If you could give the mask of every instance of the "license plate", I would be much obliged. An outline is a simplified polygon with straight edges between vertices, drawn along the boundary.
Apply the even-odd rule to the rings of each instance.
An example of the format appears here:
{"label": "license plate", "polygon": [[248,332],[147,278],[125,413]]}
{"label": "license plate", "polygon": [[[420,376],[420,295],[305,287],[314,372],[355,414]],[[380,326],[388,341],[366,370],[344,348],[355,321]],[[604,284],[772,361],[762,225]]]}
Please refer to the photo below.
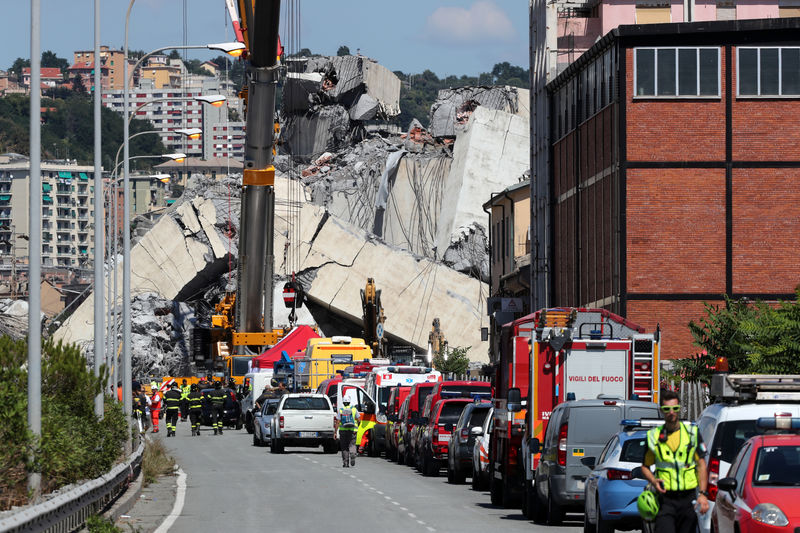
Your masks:
{"label": "license plate", "polygon": [[299,434],[300,438],[313,438],[317,437],[317,432],[300,432]]}
{"label": "license plate", "polygon": [[576,480],[576,489],[579,490],[584,490],[585,488],[585,480],[579,480]]}

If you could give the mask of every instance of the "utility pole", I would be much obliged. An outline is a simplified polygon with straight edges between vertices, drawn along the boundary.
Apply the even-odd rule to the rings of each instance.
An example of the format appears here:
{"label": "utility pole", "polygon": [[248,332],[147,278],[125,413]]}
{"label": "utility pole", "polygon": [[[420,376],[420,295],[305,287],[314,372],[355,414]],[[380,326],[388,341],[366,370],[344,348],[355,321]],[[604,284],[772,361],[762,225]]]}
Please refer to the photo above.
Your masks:
{"label": "utility pole", "polygon": [[[103,232],[101,231],[103,218],[103,188],[101,162],[102,145],[101,140],[101,92],[102,81],[100,59],[100,0],[94,0],[94,227],[94,368],[95,376],[99,377],[104,358],[104,291],[103,258]],[[95,416],[102,417],[104,412],[104,388],[95,398]]]}

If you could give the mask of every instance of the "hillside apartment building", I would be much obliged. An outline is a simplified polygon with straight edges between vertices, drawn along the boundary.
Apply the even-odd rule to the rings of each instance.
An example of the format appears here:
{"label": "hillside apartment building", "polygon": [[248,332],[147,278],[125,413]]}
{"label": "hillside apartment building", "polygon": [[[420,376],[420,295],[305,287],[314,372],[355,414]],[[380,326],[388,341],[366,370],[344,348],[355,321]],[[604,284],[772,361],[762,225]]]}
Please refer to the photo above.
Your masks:
{"label": "hillside apartment building", "polygon": [[[607,308],[651,329],[661,325],[665,358],[684,357],[696,352],[687,324],[704,316],[703,302],[719,303],[724,295],[769,300],[794,298],[800,253],[800,152],[795,125],[800,97],[800,17],[796,5],[785,2],[608,2],[579,4],[533,0],[531,6],[532,127],[531,244],[531,309],[552,306],[587,306]],[[558,32],[546,32],[549,21]]]}

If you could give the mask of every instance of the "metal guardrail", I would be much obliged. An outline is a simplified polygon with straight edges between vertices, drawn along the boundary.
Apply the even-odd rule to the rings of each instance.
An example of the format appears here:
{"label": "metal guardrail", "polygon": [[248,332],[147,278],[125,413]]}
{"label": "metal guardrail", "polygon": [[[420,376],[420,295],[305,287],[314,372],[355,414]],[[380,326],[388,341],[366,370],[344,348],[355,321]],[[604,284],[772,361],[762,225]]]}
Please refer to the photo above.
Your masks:
{"label": "metal guardrail", "polygon": [[133,479],[139,474],[144,447],[143,441],[138,448],[125,463],[117,465],[106,474],[39,504],[27,507],[8,517],[0,520],[0,532],[5,533],[29,532],[34,533],[41,532],[56,533],[76,531],[83,526],[88,518],[101,512],[125,490]]}

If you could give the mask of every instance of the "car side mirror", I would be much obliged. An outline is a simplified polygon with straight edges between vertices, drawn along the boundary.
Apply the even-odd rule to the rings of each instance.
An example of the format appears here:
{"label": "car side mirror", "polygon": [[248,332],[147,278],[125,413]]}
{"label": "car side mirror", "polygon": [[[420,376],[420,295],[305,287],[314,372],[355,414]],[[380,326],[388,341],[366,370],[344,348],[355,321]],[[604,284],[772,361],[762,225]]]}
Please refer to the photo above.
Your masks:
{"label": "car side mirror", "polygon": [[445,431],[450,432],[452,432],[453,428],[453,424],[451,423],[446,423],[444,427]]}
{"label": "car side mirror", "polygon": [[594,469],[596,462],[596,458],[594,457],[585,457],[581,458],[581,463],[591,469]]}
{"label": "car side mirror", "polygon": [[470,435],[476,436],[480,436],[483,435],[483,428],[479,426],[475,426],[470,429]]}
{"label": "car side mirror", "polygon": [[519,388],[510,388],[507,394],[507,407],[508,411],[513,412],[517,412],[521,411],[522,407],[521,393]]}
{"label": "car side mirror", "polygon": [[646,479],[643,473],[643,468],[640,466],[636,466],[638,467],[633,468],[631,472],[631,477],[634,479],[641,479],[645,480]]}
{"label": "car side mirror", "polygon": [[533,438],[528,441],[528,445],[529,451],[532,454],[536,454],[540,453],[541,449],[541,445],[539,439],[537,438]]}
{"label": "car side mirror", "polygon": [[719,480],[717,484],[720,491],[725,491],[731,493],[736,489],[738,484],[736,479],[732,477],[727,477]]}

